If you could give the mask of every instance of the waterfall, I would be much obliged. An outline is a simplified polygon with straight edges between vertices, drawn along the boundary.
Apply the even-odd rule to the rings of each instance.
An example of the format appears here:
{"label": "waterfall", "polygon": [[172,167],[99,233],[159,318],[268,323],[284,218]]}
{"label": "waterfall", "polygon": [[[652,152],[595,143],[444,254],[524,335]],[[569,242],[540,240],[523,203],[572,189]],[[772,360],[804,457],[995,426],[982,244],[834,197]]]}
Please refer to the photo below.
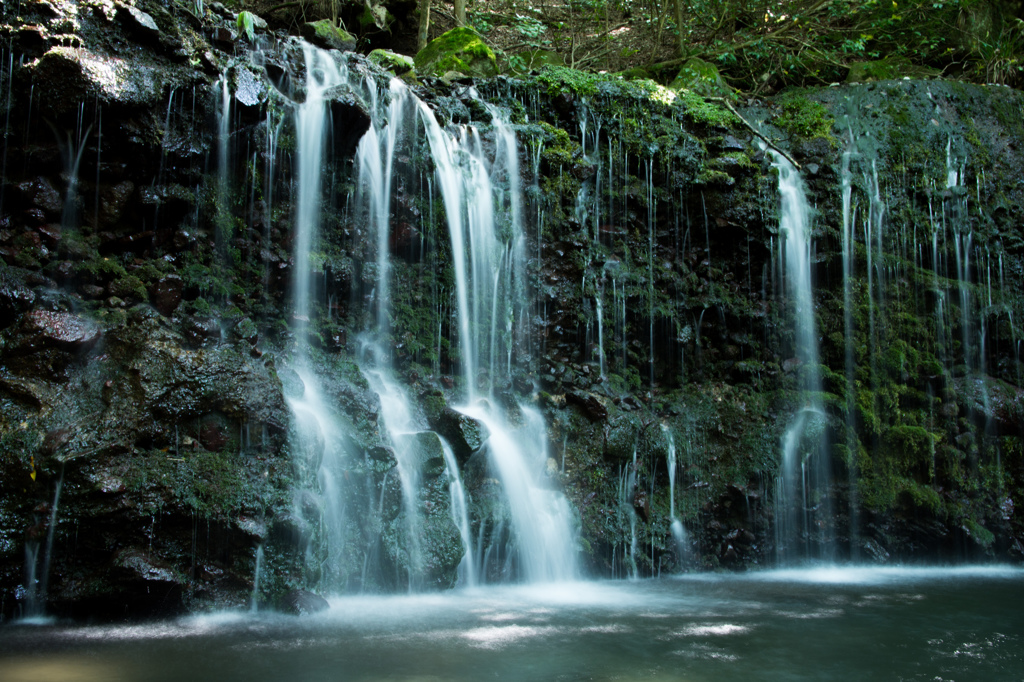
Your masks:
{"label": "waterfall", "polygon": [[[419,116],[426,131],[447,216],[456,281],[459,342],[466,401],[459,411],[485,425],[490,433],[485,448],[490,466],[500,481],[509,506],[521,576],[530,581],[568,580],[576,576],[575,541],[572,531],[572,513],[564,496],[546,486],[547,448],[546,426],[540,413],[528,405],[518,405],[523,422],[517,428],[492,404],[499,381],[509,382],[516,319],[524,320],[527,305],[523,278],[525,243],[518,164],[518,148],[511,126],[494,107],[490,107],[496,151],[493,158],[486,157],[478,129],[465,127],[450,134],[442,130],[430,110],[421,103]],[[509,357],[503,378],[495,361],[496,349],[504,342]]]}
{"label": "waterfall", "polygon": [[[794,549],[799,542],[806,544],[799,556],[809,556],[812,534],[824,529],[826,543],[831,535],[829,527],[832,523],[826,488],[831,481],[829,462],[817,428],[824,414],[820,401],[821,386],[811,271],[811,216],[803,182],[796,168],[783,156],[770,150],[773,166],[779,173],[781,250],[784,258],[786,287],[792,303],[797,371],[799,375],[799,387],[804,405],[797,409],[782,440],[781,474],[776,481],[776,554],[780,563],[795,558]],[[813,496],[821,503],[812,505],[808,502]]]}
{"label": "waterfall", "polygon": [[677,455],[674,437],[671,430],[666,424],[662,424],[662,429],[665,433],[668,444],[668,453],[667,464],[669,480],[670,502],[670,531],[677,553],[677,560],[681,563],[687,552],[687,534],[681,521],[676,517],[675,508],[675,485],[677,466]]}
{"label": "waterfall", "polygon": [[451,520],[456,524],[465,549],[465,553],[458,567],[458,576],[459,584],[469,587],[477,586],[478,580],[478,572],[474,558],[473,543],[469,517],[468,499],[455,456],[450,445],[442,438],[441,441],[449,484]]}
{"label": "waterfall", "polygon": [[217,205],[215,216],[216,249],[221,265],[231,266],[228,254],[228,246],[231,236],[233,215],[230,206],[231,199],[230,178],[231,95],[227,69],[225,69],[215,84],[220,98],[216,111],[217,125],[217,185],[216,189]]}
{"label": "waterfall", "polygon": [[250,601],[250,612],[256,613],[258,609],[258,605],[260,584],[264,554],[263,543],[257,545],[255,552],[253,586]]}
{"label": "waterfall", "polygon": [[[504,528],[511,530],[506,560],[520,579],[531,581],[569,580],[576,575],[573,515],[566,498],[552,486],[546,426],[539,412],[527,404],[517,405],[514,421],[495,407],[497,393],[511,384],[515,358],[528,324],[525,272],[525,242],[517,140],[503,112],[487,105],[493,116],[487,139],[474,125],[442,129],[430,109],[398,80],[392,80],[386,94],[368,80],[364,91],[372,122],[356,148],[357,183],[349,208],[376,234],[373,324],[361,338],[360,371],[380,400],[382,437],[392,448],[402,492],[399,573],[406,571],[408,590],[418,590],[427,579],[426,519],[421,498],[425,484],[423,440],[439,441],[447,475],[451,521],[465,551],[459,565],[460,584],[471,585],[484,578],[487,558],[475,559],[472,524],[479,523],[478,552],[487,520],[470,520],[470,501],[449,443],[427,429],[417,406],[395,377],[391,320],[394,277],[392,205],[396,191],[409,191],[402,174],[417,175],[430,192],[436,185],[444,205],[452,247],[459,348],[465,402],[458,410],[483,425],[490,435],[481,449],[494,476],[500,480],[509,517],[495,520],[491,537],[504,537]],[[296,514],[320,532],[307,549],[307,567],[320,577],[320,588],[335,590],[351,587],[345,567],[350,560],[351,528],[362,527],[368,546],[363,557],[365,585],[372,547],[383,540],[383,495],[378,502],[359,502],[350,488],[354,454],[346,451],[345,422],[334,409],[313,369],[307,340],[314,311],[310,293],[313,278],[311,253],[317,248],[328,91],[339,86],[358,90],[346,70],[325,53],[306,45],[306,100],[294,110],[297,141],[293,297],[295,345],[293,368],[301,386],[288,396],[295,423],[293,447],[300,468],[316,474],[320,517],[311,516],[302,492],[296,498]],[[426,181],[416,164],[416,144],[428,151],[434,172]]]}
{"label": "waterfall", "polygon": [[636,484],[637,454],[634,448],[632,463],[620,471],[617,494],[619,522],[627,521],[630,529],[630,542],[627,568],[629,572],[628,577],[635,579],[638,575],[636,562],[637,540],[637,516],[634,506]]}
{"label": "waterfall", "polygon": [[41,566],[39,562],[39,541],[27,541],[25,547],[25,572],[26,586],[23,594],[26,602],[24,616],[31,619],[42,618],[45,614],[47,602],[49,579],[60,499],[64,480],[64,467],[62,462],[60,475],[56,485],[48,522],[46,537]]}
{"label": "waterfall", "polygon": [[[345,68],[338,66],[328,54],[304,44],[306,71],[306,99],[295,111],[297,174],[295,194],[294,261],[292,288],[294,330],[296,343],[293,367],[301,385],[287,397],[293,416],[292,448],[299,470],[308,478],[315,475],[321,500],[319,505],[306,504],[304,490],[296,491],[295,514],[313,528],[319,528],[320,542],[326,551],[321,563],[312,546],[306,547],[308,570],[319,577],[319,586],[331,590],[344,589],[347,576],[344,570],[345,546],[348,540],[348,512],[344,487],[348,456],[345,450],[345,429],[336,411],[324,395],[324,390],[310,363],[308,340],[311,305],[312,272],[311,255],[319,231],[322,164],[327,120],[326,91],[348,80]],[[308,508],[318,506],[323,509],[318,516]]]}

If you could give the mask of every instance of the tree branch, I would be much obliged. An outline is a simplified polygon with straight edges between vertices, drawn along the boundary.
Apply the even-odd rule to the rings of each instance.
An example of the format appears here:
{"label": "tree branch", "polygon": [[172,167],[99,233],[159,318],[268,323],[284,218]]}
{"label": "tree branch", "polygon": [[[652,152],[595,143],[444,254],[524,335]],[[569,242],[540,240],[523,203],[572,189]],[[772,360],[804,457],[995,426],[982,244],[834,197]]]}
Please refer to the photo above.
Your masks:
{"label": "tree branch", "polygon": [[785,151],[780,148],[771,140],[755,128],[740,115],[731,102],[724,98],[716,97],[708,97],[707,100],[721,103],[743,123],[752,133],[763,141],[773,150],[782,156],[794,166],[798,171],[801,167],[800,164]]}

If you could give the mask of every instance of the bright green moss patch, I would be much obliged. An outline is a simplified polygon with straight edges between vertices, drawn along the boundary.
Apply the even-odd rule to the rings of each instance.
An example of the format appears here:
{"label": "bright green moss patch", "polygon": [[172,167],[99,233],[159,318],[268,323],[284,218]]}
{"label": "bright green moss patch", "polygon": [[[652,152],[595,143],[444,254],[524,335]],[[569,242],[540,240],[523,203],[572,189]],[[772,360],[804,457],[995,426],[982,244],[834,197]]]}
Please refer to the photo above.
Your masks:
{"label": "bright green moss patch", "polygon": [[692,122],[702,126],[729,128],[739,124],[739,118],[726,107],[706,101],[701,95],[691,90],[682,90],[679,94],[679,99],[682,103],[684,110],[684,115]]}
{"label": "bright green moss patch", "polygon": [[772,120],[773,124],[793,135],[806,138],[823,138],[834,144],[834,139],[831,132],[835,121],[823,104],[802,97],[795,97],[785,101],[781,104],[780,111]]}
{"label": "bright green moss patch", "polygon": [[416,55],[414,60],[417,71],[422,75],[440,75],[452,71],[458,72],[473,77],[490,77],[497,74],[497,63],[495,54],[475,31],[467,27],[459,27],[448,32],[432,41]]}

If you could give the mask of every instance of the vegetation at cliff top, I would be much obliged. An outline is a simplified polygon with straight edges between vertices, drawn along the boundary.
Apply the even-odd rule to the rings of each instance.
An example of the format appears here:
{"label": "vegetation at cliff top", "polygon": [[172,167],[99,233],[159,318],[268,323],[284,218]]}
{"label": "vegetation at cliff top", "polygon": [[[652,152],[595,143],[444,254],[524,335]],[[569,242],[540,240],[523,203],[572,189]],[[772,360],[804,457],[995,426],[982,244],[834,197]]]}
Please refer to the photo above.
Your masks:
{"label": "vegetation at cliff top", "polygon": [[456,26],[467,24],[479,32],[490,46],[504,53],[509,68],[522,69],[552,64],[652,78],[666,84],[674,79],[683,63],[696,56],[717,66],[727,84],[751,94],[770,94],[786,87],[856,80],[914,77],[940,77],[1012,85],[1024,82],[1024,4],[1018,0],[691,0],[493,0],[453,0],[454,4],[435,0],[366,2],[351,0],[295,0],[291,2],[244,0],[238,3],[279,22],[294,22],[329,16],[359,36],[361,50],[385,47],[412,54],[427,41]]}

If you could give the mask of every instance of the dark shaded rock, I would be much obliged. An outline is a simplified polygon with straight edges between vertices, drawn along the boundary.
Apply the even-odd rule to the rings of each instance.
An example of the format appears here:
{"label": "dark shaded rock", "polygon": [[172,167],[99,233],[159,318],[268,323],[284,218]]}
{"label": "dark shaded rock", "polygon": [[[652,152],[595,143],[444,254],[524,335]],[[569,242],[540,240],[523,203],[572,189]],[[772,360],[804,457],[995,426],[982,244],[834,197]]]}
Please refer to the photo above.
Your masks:
{"label": "dark shaded rock", "polygon": [[592,394],[588,394],[573,392],[568,392],[565,397],[568,404],[575,405],[581,409],[582,413],[594,422],[607,420],[608,415],[608,410],[598,397]]}
{"label": "dark shaded rock", "polygon": [[416,432],[399,436],[395,446],[404,448],[412,455],[426,478],[434,478],[445,472],[446,466],[442,442],[438,434],[431,431]]}
{"label": "dark shaded rock", "polygon": [[250,71],[244,68],[238,68],[235,73],[235,81],[234,96],[236,101],[243,106],[248,107],[256,107],[266,100],[267,92],[262,82]]}
{"label": "dark shaded rock", "polygon": [[29,309],[33,304],[36,298],[35,293],[16,275],[14,271],[7,268],[0,268],[0,328],[5,328],[14,322],[18,315]]}
{"label": "dark shaded rock", "polygon": [[115,58],[83,48],[54,46],[31,67],[37,96],[42,107],[55,115],[62,116],[77,107],[78,103],[90,98],[97,98],[102,104],[153,105],[160,101],[166,86],[176,82],[175,74],[147,64],[142,60],[128,60]]}
{"label": "dark shaded rock", "polygon": [[969,411],[994,428],[999,435],[1017,436],[1021,434],[1024,423],[1024,389],[992,377],[972,375],[955,380],[954,385]]}
{"label": "dark shaded rock", "polygon": [[648,494],[646,490],[637,490],[634,496],[633,503],[633,508],[641,519],[647,524],[650,520],[650,502]]}
{"label": "dark shaded rock", "polygon": [[295,589],[290,591],[282,598],[280,606],[283,612],[299,616],[312,614],[324,611],[329,609],[329,603],[321,596],[307,590]]}
{"label": "dark shaded rock", "polygon": [[122,2],[117,2],[116,5],[118,9],[118,18],[136,34],[139,38],[150,38],[155,39],[160,37],[160,31],[153,17],[138,8]]}
{"label": "dark shaded rock", "polygon": [[232,49],[237,39],[237,34],[232,30],[223,26],[217,26],[212,29],[210,35],[210,39],[214,44],[223,49]]}
{"label": "dark shaded rock", "polygon": [[238,529],[255,539],[261,542],[267,538],[269,530],[265,521],[247,516],[241,516],[235,519],[235,524]]}
{"label": "dark shaded rock", "polygon": [[[288,412],[279,383],[266,366],[231,346],[190,350],[181,347],[182,338],[151,322],[140,330],[129,330],[111,340],[119,353],[126,355],[133,375],[138,398],[158,418],[174,421],[217,413],[230,420],[242,419],[254,424],[263,423],[275,430],[283,430]],[[203,445],[209,448],[204,438]]]}
{"label": "dark shaded rock", "polygon": [[103,287],[93,284],[84,284],[79,287],[79,291],[86,299],[97,299],[102,298],[105,293],[105,289]]}
{"label": "dark shaded rock", "polygon": [[50,223],[39,227],[37,231],[44,244],[51,250],[56,248],[62,237],[61,225],[54,223]]}
{"label": "dark shaded rock", "polygon": [[13,398],[38,410],[50,402],[50,392],[46,384],[21,377],[11,375],[5,372],[0,371],[0,390],[6,393]]}
{"label": "dark shaded rock", "polygon": [[174,273],[160,279],[150,287],[150,296],[152,304],[163,315],[170,317],[181,303],[184,287],[182,278]]}
{"label": "dark shaded rock", "polygon": [[117,222],[120,218],[125,206],[135,189],[134,183],[130,180],[125,180],[107,188],[101,195],[99,217],[102,225],[110,225]]}
{"label": "dark shaded rock", "polygon": [[219,339],[221,336],[221,327],[217,320],[207,317],[194,317],[189,320],[185,327],[184,332],[185,338],[190,342],[198,345],[210,340]]}
{"label": "dark shaded rock", "polygon": [[113,560],[114,567],[121,569],[129,574],[131,578],[140,580],[150,583],[168,583],[174,585],[185,585],[186,577],[179,573],[171,566],[148,554],[144,550],[133,548],[126,548],[117,553]]}
{"label": "dark shaded rock", "polygon": [[53,217],[59,217],[63,208],[63,203],[59,194],[46,177],[38,177],[34,179],[23,182],[17,186],[24,196],[33,206],[42,210],[47,214]]}
{"label": "dark shaded rock", "polygon": [[443,398],[436,396],[430,396],[424,402],[424,410],[431,427],[447,440],[460,464],[464,463],[474,452],[480,448],[490,435],[489,431],[485,425],[445,405]]}

